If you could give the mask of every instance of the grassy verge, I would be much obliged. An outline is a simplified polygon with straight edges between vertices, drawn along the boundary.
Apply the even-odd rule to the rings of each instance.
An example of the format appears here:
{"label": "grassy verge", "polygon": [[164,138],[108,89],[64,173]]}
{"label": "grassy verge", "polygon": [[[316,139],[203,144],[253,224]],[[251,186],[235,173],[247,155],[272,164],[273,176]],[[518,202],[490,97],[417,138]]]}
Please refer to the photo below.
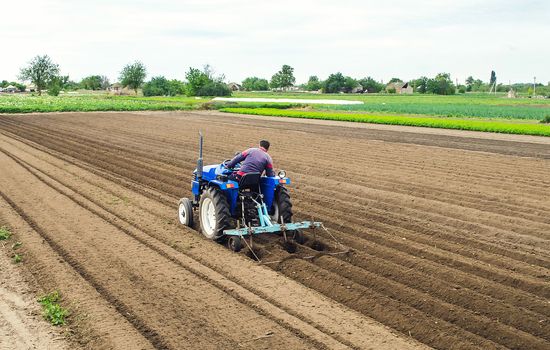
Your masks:
{"label": "grassy verge", "polygon": [[543,136],[550,136],[550,126],[539,124],[524,124],[494,121],[467,120],[443,118],[425,117],[392,116],[364,114],[342,113],[314,111],[302,111],[256,108],[257,109],[237,108],[223,108],[221,112],[286,117],[345,121],[369,123],[439,128],[491,132],[515,134],[519,134]]}

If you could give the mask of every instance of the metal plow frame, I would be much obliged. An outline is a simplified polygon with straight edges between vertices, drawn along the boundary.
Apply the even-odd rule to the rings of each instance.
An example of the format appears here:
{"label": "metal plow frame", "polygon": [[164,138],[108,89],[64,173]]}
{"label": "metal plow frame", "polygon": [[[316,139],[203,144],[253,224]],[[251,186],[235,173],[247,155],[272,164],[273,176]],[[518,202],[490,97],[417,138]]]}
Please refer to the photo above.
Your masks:
{"label": "metal plow frame", "polygon": [[[315,233],[315,229],[320,228],[327,232],[334,241],[338,245],[343,249],[342,251],[325,253],[326,252],[320,252],[312,256],[301,257],[301,259],[313,259],[319,256],[326,255],[340,255],[350,253],[350,248],[346,247],[340,242],[334,236],[323,224],[322,222],[317,222],[313,220],[293,223],[289,223],[273,224],[267,210],[265,203],[257,203],[258,216],[260,220],[260,226],[252,227],[252,226],[241,228],[226,230],[223,231],[224,235],[240,237],[248,247],[256,259],[261,264],[271,264],[283,262],[281,261],[276,261],[262,262],[260,258],[256,255],[253,249],[252,236],[265,233],[275,233],[282,232],[286,243],[287,239],[286,231],[289,231],[305,229],[312,229]],[[250,237],[250,244],[247,242],[246,237]]]}

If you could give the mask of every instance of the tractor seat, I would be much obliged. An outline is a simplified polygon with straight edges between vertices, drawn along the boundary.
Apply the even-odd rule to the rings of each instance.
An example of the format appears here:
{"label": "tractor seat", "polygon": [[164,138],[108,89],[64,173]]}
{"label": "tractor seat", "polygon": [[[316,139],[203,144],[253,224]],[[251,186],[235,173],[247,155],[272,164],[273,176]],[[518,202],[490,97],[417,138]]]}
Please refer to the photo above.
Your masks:
{"label": "tractor seat", "polygon": [[241,177],[240,181],[239,182],[239,187],[241,190],[248,189],[252,191],[258,191],[259,193],[259,187],[261,175],[262,174],[257,172],[253,172],[251,173],[247,173]]}

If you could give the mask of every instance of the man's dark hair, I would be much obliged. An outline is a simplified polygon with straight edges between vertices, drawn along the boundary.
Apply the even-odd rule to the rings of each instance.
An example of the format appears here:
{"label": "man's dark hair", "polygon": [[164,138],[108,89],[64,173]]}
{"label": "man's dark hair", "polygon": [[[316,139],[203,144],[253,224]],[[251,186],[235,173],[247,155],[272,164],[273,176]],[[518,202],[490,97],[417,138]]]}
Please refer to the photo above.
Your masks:
{"label": "man's dark hair", "polygon": [[270,145],[269,141],[265,140],[261,140],[260,142],[260,146],[264,148],[266,150],[268,150],[270,146]]}

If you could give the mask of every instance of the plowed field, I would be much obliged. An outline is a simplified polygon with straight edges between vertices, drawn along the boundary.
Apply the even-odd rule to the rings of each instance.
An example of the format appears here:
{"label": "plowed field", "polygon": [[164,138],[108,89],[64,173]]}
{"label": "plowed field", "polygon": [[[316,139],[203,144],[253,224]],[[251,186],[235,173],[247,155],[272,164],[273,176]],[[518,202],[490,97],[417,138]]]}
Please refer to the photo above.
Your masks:
{"label": "plowed field", "polygon": [[[450,133],[398,128],[373,128],[335,123],[238,116],[207,112],[171,112],[167,113],[80,113],[0,116],[0,220],[9,224],[26,246],[27,267],[46,288],[59,288],[79,317],[75,327],[81,345],[88,348],[266,348],[359,348],[392,349],[433,347],[443,349],[550,349],[550,143],[548,139],[476,133]],[[276,168],[285,169],[291,178],[295,218],[323,220],[330,233],[351,250],[347,255],[325,255],[341,249],[326,232],[317,232],[317,244],[311,238],[291,256],[271,236],[255,242],[258,255],[268,265],[257,265],[246,250],[238,255],[176,223],[177,199],[190,195],[190,180],[195,164],[198,130],[205,134],[205,163],[217,163],[263,138],[270,139]]]}

